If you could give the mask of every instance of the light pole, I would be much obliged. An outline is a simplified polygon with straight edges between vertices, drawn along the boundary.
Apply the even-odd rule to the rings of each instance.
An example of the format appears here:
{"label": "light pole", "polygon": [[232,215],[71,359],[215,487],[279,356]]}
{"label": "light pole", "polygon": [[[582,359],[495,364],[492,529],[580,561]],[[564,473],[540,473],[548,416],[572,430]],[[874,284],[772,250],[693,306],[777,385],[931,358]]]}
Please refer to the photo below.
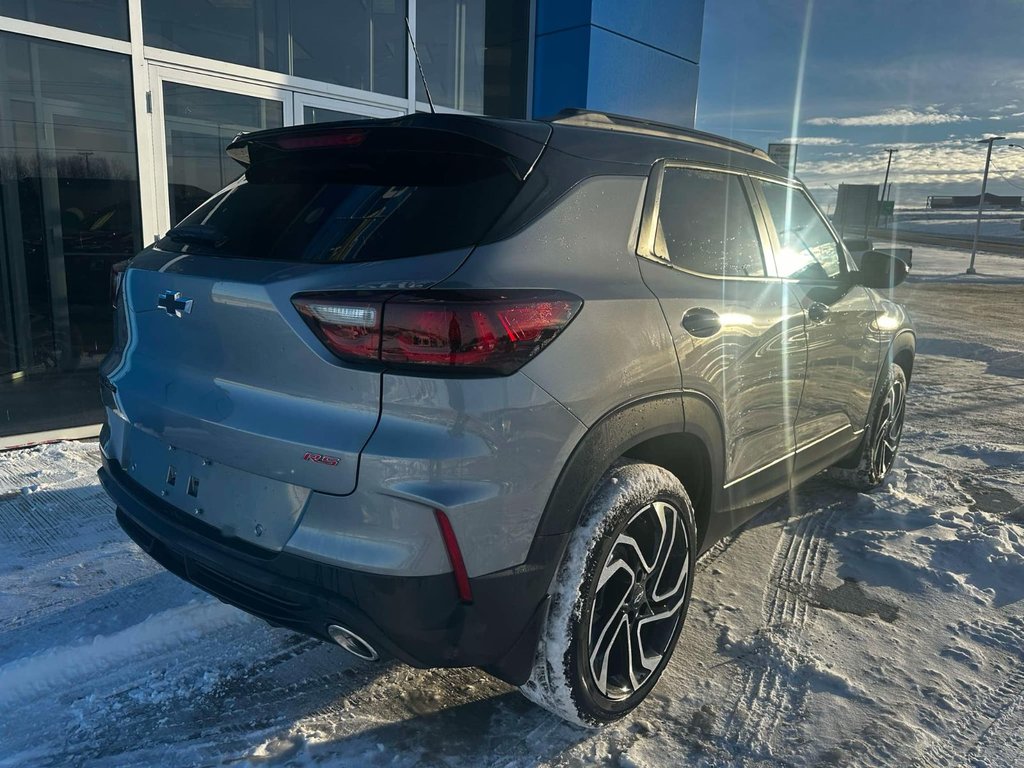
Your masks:
{"label": "light pole", "polygon": [[[888,154],[888,158],[885,176],[882,187],[881,194],[881,203],[884,203],[886,198],[886,190],[888,183],[893,154],[900,150],[897,148],[886,148],[885,150]],[[876,218],[875,225],[877,228],[881,209],[881,204],[876,212]]]}
{"label": "light pole", "polygon": [[972,251],[969,267],[966,271],[967,274],[976,274],[975,263],[983,209],[992,150],[994,142],[1006,138],[999,136],[994,136],[987,139],[978,140],[976,143],[988,143],[987,152],[980,197],[975,231],[973,240]]}
{"label": "light pole", "polygon": [[832,200],[829,207],[828,216],[830,220],[831,220],[834,207],[837,202],[838,190],[832,185],[826,182],[825,185],[834,193],[836,197]]}

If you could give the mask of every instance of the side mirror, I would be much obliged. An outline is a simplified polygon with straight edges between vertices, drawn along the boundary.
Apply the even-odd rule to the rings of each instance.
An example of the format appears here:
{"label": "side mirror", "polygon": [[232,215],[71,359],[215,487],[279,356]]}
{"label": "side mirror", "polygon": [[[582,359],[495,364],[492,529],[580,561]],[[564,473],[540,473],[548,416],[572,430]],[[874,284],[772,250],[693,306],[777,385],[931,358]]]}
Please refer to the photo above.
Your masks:
{"label": "side mirror", "polygon": [[862,256],[859,270],[855,275],[857,282],[867,287],[881,289],[892,287],[901,284],[905,280],[910,268],[908,263],[897,254],[887,253],[875,250],[865,252]]}

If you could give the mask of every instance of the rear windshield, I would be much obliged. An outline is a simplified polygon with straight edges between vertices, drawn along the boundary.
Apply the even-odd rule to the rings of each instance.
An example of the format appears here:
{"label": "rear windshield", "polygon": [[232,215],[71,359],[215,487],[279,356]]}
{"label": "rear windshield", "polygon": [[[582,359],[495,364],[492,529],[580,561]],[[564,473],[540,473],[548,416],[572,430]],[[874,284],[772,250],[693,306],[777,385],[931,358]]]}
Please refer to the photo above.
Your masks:
{"label": "rear windshield", "polygon": [[452,158],[444,165],[435,156],[426,167],[375,170],[364,166],[353,171],[293,164],[250,168],[244,177],[197,208],[157,244],[162,250],[239,258],[324,263],[345,263],[392,259],[435,253],[471,246],[479,242],[519,189],[520,183],[504,164],[484,158]]}

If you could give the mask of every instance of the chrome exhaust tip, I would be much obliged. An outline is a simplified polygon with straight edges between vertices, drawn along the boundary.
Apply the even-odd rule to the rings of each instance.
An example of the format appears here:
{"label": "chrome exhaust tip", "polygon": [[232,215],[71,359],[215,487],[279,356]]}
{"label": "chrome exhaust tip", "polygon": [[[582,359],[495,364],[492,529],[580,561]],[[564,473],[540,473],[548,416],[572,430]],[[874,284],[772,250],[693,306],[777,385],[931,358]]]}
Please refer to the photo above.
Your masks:
{"label": "chrome exhaust tip", "polygon": [[359,635],[347,628],[336,624],[328,625],[327,631],[331,638],[342,648],[358,658],[369,661],[375,661],[379,659],[379,655],[375,648]]}

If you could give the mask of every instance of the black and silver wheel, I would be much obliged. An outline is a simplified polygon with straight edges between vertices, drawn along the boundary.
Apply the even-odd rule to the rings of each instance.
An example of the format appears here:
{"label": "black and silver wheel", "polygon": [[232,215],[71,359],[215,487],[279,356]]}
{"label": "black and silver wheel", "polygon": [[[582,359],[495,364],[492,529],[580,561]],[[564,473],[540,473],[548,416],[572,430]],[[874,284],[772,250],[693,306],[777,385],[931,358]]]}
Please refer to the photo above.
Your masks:
{"label": "black and silver wheel", "polygon": [[895,461],[903,431],[906,411],[907,387],[906,375],[901,366],[892,364],[877,398],[855,466],[847,468],[834,466],[830,471],[831,476],[842,483],[861,491],[869,491],[882,485]]}
{"label": "black and silver wheel", "polygon": [[635,708],[653,688],[670,657],[683,623],[690,598],[695,552],[695,536],[692,506],[680,481],[668,471],[654,465],[633,463],[619,465],[604,476],[592,495],[553,586],[552,600],[530,681],[522,689],[528,698],[567,719],[591,727],[616,720]]}

